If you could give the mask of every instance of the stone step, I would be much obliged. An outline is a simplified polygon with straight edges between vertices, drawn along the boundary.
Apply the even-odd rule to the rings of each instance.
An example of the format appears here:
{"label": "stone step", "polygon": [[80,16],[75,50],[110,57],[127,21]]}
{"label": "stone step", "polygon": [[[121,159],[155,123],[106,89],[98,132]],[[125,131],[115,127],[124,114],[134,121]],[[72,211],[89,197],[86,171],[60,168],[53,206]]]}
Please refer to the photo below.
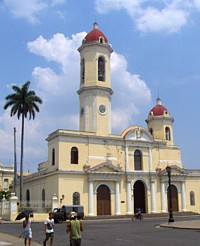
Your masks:
{"label": "stone step", "polygon": [[[83,219],[86,220],[93,220],[110,219],[122,219],[131,218],[134,216],[130,215],[99,215],[97,216],[87,216]],[[143,213],[142,212],[143,218],[153,218],[164,217],[164,218],[169,216],[169,213],[155,213],[151,214]],[[173,212],[174,217],[189,216],[195,216],[199,215],[198,213],[190,211],[186,211],[188,212]]]}

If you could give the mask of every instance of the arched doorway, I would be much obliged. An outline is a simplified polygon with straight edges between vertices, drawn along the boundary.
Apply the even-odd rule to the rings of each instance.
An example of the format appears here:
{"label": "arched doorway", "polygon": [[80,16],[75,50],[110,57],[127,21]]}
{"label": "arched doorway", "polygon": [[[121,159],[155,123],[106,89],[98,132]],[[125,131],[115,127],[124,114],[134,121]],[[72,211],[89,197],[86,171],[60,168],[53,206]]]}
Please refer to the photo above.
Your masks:
{"label": "arched doorway", "polygon": [[97,215],[111,215],[111,208],[110,189],[105,185],[100,185],[97,190]]}
{"label": "arched doorway", "polygon": [[[173,211],[177,212],[178,210],[178,194],[177,189],[175,185],[171,185],[171,191],[172,207],[172,211]],[[169,206],[170,208],[169,203],[169,185],[167,190],[168,206],[168,212],[169,210]]]}
{"label": "arched doorway", "polygon": [[134,188],[134,213],[136,213],[138,207],[139,208],[140,208],[142,212],[142,213],[146,213],[146,190],[143,182],[138,180],[139,181],[136,181],[133,188]]}

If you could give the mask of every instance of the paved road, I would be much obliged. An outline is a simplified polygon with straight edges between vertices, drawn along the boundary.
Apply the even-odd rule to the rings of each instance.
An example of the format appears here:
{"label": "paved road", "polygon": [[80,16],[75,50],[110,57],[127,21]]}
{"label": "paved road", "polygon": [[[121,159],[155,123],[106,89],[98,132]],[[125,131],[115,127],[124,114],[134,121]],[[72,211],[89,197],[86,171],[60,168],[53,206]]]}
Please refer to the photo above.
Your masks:
{"label": "paved road", "polygon": [[[129,219],[120,220],[88,221],[83,221],[84,231],[82,235],[82,246],[92,246],[90,245],[99,246],[127,246],[131,245],[144,246],[170,246],[194,246],[199,245],[200,239],[200,230],[191,230],[179,229],[165,228],[158,226],[161,224],[166,223],[166,218],[158,219],[145,219],[141,221],[132,221]],[[61,224],[55,224],[55,238],[54,245],[57,246],[69,246],[69,238],[65,231],[66,227],[66,223]],[[12,223],[8,224],[4,224],[0,225],[0,233],[7,233],[17,237],[21,234],[22,230],[22,225],[17,223]],[[34,243],[36,242],[41,245],[44,238],[44,227],[42,223],[33,222],[33,246],[37,244]],[[13,244],[1,244],[7,242],[2,237],[0,241],[0,245],[13,245]],[[175,217],[176,221],[187,220],[187,218],[176,218]],[[194,217],[193,220],[200,220],[200,217]],[[23,240],[21,239],[21,245],[23,245]],[[20,244],[14,244],[19,246]],[[191,216],[189,219],[191,220]]]}

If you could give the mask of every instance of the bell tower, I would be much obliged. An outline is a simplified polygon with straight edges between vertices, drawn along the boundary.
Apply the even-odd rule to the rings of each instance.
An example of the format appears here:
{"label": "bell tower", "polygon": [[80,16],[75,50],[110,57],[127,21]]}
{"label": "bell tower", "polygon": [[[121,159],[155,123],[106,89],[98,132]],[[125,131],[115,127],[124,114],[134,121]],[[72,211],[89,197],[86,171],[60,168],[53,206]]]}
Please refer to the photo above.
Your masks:
{"label": "bell tower", "polygon": [[83,40],[81,45],[78,49],[80,56],[80,87],[77,92],[79,96],[80,104],[80,131],[94,132],[98,135],[107,135],[111,134],[111,97],[113,93],[110,82],[110,57],[113,50],[109,44],[107,39],[105,35],[98,29],[98,25],[95,21],[93,28],[86,36]]}
{"label": "bell tower", "polygon": [[154,140],[166,142],[167,145],[172,145],[174,144],[173,135],[173,126],[174,118],[170,116],[168,109],[162,105],[160,97],[159,99],[158,97],[156,101],[157,105],[151,109],[149,113],[148,118],[146,121],[148,126],[148,128],[154,139]]}

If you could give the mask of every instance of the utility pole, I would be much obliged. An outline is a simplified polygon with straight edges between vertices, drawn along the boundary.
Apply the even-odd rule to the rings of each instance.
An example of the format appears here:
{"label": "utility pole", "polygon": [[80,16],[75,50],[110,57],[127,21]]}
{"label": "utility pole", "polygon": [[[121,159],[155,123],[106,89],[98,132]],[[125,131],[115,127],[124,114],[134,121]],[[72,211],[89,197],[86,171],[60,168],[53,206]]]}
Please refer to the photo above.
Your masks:
{"label": "utility pole", "polygon": [[16,129],[14,126],[14,192],[16,196],[16,190],[17,176],[17,165],[16,150]]}

